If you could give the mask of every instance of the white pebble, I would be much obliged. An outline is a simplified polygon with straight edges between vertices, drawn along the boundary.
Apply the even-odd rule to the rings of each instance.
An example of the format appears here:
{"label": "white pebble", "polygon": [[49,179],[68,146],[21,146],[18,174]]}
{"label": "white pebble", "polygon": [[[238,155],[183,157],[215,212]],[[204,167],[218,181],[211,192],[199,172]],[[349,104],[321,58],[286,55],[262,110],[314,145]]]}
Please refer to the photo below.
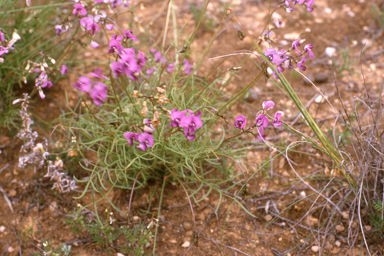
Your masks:
{"label": "white pebble", "polygon": [[340,247],[341,246],[341,242],[340,241],[336,241],[335,244],[335,246]]}
{"label": "white pebble", "polygon": [[325,52],[325,53],[328,57],[332,57],[334,56],[336,52],[336,48],[332,47],[326,47]]}
{"label": "white pebble", "polygon": [[182,245],[182,247],[187,248],[190,246],[190,242],[189,241],[185,241]]}
{"label": "white pebble", "polygon": [[319,246],[313,246],[312,245],[311,250],[315,253],[319,252]]}
{"label": "white pebble", "polygon": [[6,228],[4,227],[6,226],[0,226],[0,232],[4,232]]}

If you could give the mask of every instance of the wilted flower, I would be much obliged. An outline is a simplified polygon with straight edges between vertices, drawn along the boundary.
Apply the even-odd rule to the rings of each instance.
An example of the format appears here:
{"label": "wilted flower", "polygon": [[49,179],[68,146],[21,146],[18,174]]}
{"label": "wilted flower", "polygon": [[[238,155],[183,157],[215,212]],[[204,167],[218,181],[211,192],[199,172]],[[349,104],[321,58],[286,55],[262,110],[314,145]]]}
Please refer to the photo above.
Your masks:
{"label": "wilted flower", "polygon": [[245,126],[247,122],[246,118],[242,115],[238,115],[235,119],[234,127],[235,125],[235,127],[240,129],[244,129]]}

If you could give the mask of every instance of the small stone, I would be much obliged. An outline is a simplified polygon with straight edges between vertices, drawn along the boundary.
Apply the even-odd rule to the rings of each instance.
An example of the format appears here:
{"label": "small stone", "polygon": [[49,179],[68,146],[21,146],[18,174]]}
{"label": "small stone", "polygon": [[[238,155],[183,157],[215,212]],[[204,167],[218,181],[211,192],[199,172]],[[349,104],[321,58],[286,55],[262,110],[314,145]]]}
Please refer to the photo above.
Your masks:
{"label": "small stone", "polygon": [[140,219],[140,217],[138,216],[133,216],[133,221],[139,221]]}
{"label": "small stone", "polygon": [[323,72],[321,73],[317,73],[315,76],[315,82],[319,83],[323,83],[327,81],[328,79],[328,74]]}
{"label": "small stone", "polygon": [[323,100],[323,97],[324,96],[320,95],[316,97],[315,102],[317,103],[321,103],[325,100]]}
{"label": "small stone", "polygon": [[325,52],[326,56],[331,57],[333,57],[334,56],[336,52],[336,48],[332,47],[326,47]]}
{"label": "small stone", "polygon": [[175,244],[178,242],[174,239],[173,239],[169,241],[170,243]]}
{"label": "small stone", "polygon": [[349,215],[348,212],[344,212],[346,211],[342,212],[342,215],[343,219],[349,219]]}
{"label": "small stone", "polygon": [[352,221],[354,222],[350,221],[349,225],[353,228],[356,228],[357,226],[357,222]]}
{"label": "small stone", "polygon": [[9,196],[13,197],[16,196],[17,193],[16,190],[12,189],[9,191]]}
{"label": "small stone", "polygon": [[368,232],[372,230],[372,226],[368,225],[367,225],[363,227],[365,228],[364,229]]}
{"label": "small stone", "polygon": [[329,241],[327,241],[325,246],[326,250],[331,251],[333,248],[332,242],[331,244]]}
{"label": "small stone", "polygon": [[8,246],[8,252],[11,253],[15,250],[14,248],[10,246],[9,248]]}
{"label": "small stone", "polygon": [[253,89],[249,89],[245,96],[245,101],[249,102],[250,103],[251,103],[257,100],[258,99],[258,95],[257,91]]}
{"label": "small stone", "polygon": [[345,229],[343,225],[341,224],[340,224],[336,226],[336,229],[337,233],[342,233]]}
{"label": "small stone", "polygon": [[192,229],[192,223],[186,221],[186,222],[183,223],[183,225],[184,229],[188,231]]}
{"label": "small stone", "polygon": [[317,225],[319,220],[316,218],[312,216],[308,216],[308,219],[307,217],[308,222],[310,225],[311,226],[315,226]]}
{"label": "small stone", "polygon": [[335,244],[335,246],[340,247],[341,246],[341,242],[340,241],[336,241]]}
{"label": "small stone", "polygon": [[319,246],[312,246],[311,248],[312,252],[316,253],[319,252]]}
{"label": "small stone", "polygon": [[[304,77],[303,79],[304,85],[312,85],[311,81],[312,82],[315,81],[315,77],[311,74],[310,73],[306,75],[307,78]],[[309,79],[310,81],[307,80]]]}
{"label": "small stone", "polygon": [[55,213],[56,211],[57,208],[58,210],[57,202],[53,202],[49,205],[49,209],[51,213]]}
{"label": "small stone", "polygon": [[210,229],[210,232],[213,233],[215,231],[212,229]]}
{"label": "small stone", "polygon": [[283,240],[280,236],[280,238],[278,238],[278,241],[281,242]]}
{"label": "small stone", "polygon": [[185,241],[181,246],[184,248],[188,248],[190,246],[190,242],[189,241]]}
{"label": "small stone", "polygon": [[6,228],[4,227],[6,226],[0,226],[0,232],[4,232]]}
{"label": "small stone", "polygon": [[283,156],[281,159],[280,157],[279,164],[279,168],[282,169],[284,167],[285,163],[285,159]]}
{"label": "small stone", "polygon": [[269,215],[264,216],[264,219],[268,222],[272,220],[272,216],[268,214]]}
{"label": "small stone", "polygon": [[285,170],[282,174],[283,177],[289,177],[290,176],[288,172],[286,171]]}
{"label": "small stone", "polygon": [[117,253],[117,256],[123,256],[125,255],[121,253]]}

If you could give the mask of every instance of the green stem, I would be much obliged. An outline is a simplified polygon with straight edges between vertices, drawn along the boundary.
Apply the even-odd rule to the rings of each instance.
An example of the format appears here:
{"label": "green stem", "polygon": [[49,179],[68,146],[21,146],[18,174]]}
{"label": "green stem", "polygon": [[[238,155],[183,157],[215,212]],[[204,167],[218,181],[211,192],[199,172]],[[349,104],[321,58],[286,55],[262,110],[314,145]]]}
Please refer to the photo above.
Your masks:
{"label": "green stem", "polygon": [[[161,208],[163,196],[165,186],[167,178],[165,175],[163,178],[163,183],[160,197],[160,201],[158,206],[158,210],[157,219],[159,219],[160,218]],[[153,254],[154,255],[155,255],[156,241],[158,230],[158,226],[160,225],[156,225],[155,233],[154,237]]]}

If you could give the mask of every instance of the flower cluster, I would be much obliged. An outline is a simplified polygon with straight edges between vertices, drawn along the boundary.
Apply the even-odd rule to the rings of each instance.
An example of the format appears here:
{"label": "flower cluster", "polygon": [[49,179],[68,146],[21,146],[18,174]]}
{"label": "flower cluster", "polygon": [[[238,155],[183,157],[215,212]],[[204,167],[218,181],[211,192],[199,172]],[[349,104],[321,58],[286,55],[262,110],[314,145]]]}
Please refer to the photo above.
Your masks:
{"label": "flower cluster", "polygon": [[88,74],[92,77],[97,78],[97,81],[93,84],[92,80],[88,77],[84,76],[79,77],[78,81],[74,83],[74,87],[81,91],[89,93],[90,96],[93,100],[96,105],[99,106],[103,103],[104,103],[107,98],[107,94],[108,90],[107,86],[101,81],[105,80],[109,80],[108,78],[102,75],[102,69],[96,67],[95,71]]}
{"label": "flower cluster", "polygon": [[[12,50],[14,49],[13,45],[19,40],[22,38],[15,32],[13,32],[12,37],[13,38],[9,41],[6,40],[3,32],[0,30],[0,63],[4,63],[4,57],[3,59],[2,55],[9,53],[10,48]],[[6,44],[6,46],[4,46],[3,47],[2,42],[5,42]]]}
{"label": "flower cluster", "polygon": [[140,51],[133,48],[124,48],[121,44],[121,42],[125,42],[130,39],[136,41],[138,39],[133,35],[131,31],[124,30],[124,36],[120,35],[121,36],[114,35],[109,43],[110,48],[108,52],[111,53],[115,53],[118,61],[113,61],[110,65],[110,67],[113,72],[115,77],[122,75],[120,74],[125,74],[133,80],[137,80],[137,76],[145,65],[146,61],[144,54]]}
{"label": "flower cluster", "polygon": [[315,0],[285,0],[286,10],[289,12],[291,12],[293,9],[291,5],[301,4],[305,4],[307,6],[307,10],[310,12],[313,12],[314,8],[313,10],[312,5],[313,5]]}
{"label": "flower cluster", "polygon": [[171,126],[173,127],[177,127],[184,128],[184,135],[191,141],[192,141],[196,138],[194,134],[197,129],[201,127],[202,127],[203,123],[201,119],[202,112],[198,111],[195,115],[192,110],[187,109],[182,111],[178,111],[177,107],[171,111]]}
{"label": "flower cluster", "polygon": [[150,119],[144,119],[143,123],[144,127],[142,133],[136,133],[128,132],[124,133],[124,137],[128,140],[128,144],[132,147],[134,139],[140,143],[137,147],[138,148],[144,151],[148,150],[146,149],[153,146],[154,142],[153,135],[152,135],[154,131],[154,127],[153,127]]}
{"label": "flower cluster", "polygon": [[[295,40],[292,44],[292,47],[287,51],[286,52],[283,48],[282,50],[278,51],[272,48],[267,48],[264,53],[267,58],[269,58],[270,61],[277,66],[277,69],[278,73],[282,72],[287,68],[293,68],[295,67],[291,64],[296,62],[297,67],[304,71],[306,70],[306,67],[302,64],[307,60],[307,56],[305,55],[307,52],[310,58],[314,58],[314,54],[311,49],[313,48],[312,44],[309,44],[305,45],[304,49],[301,53],[298,48],[301,45],[299,40]],[[291,55],[287,54],[293,50],[293,49],[298,53],[298,57],[302,57],[300,61],[296,61]],[[274,78],[278,78],[275,72],[273,72]]]}
{"label": "flower cluster", "polygon": [[[276,104],[272,101],[264,101],[262,107],[263,105],[263,113],[261,113],[256,117],[254,126],[249,129],[256,127],[258,130],[258,134],[260,134],[256,137],[261,140],[265,140],[267,136],[264,136],[264,128],[268,127],[268,126],[270,122],[268,118],[264,113],[264,112],[269,110],[273,108]],[[235,119],[234,127],[244,130],[245,127],[247,122],[246,118],[242,115],[238,115]],[[271,121],[271,125],[277,128],[281,127],[282,123],[280,120],[282,117],[283,113],[279,111],[277,111],[274,116],[274,118],[272,122]]]}

